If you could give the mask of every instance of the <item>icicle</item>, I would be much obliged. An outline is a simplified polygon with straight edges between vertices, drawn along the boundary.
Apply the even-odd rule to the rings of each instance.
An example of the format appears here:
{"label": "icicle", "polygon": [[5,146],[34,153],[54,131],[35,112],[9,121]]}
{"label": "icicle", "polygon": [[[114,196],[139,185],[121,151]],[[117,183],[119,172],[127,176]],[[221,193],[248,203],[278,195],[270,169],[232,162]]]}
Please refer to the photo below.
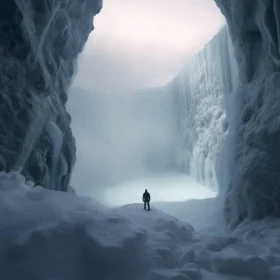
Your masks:
{"label": "icicle", "polygon": [[63,134],[59,128],[54,122],[50,121],[46,124],[46,129],[53,142],[54,146],[53,145],[52,165],[50,184],[49,188],[52,189],[57,190],[58,188],[57,183],[56,185],[57,179],[56,181],[58,163],[62,146],[63,142]]}

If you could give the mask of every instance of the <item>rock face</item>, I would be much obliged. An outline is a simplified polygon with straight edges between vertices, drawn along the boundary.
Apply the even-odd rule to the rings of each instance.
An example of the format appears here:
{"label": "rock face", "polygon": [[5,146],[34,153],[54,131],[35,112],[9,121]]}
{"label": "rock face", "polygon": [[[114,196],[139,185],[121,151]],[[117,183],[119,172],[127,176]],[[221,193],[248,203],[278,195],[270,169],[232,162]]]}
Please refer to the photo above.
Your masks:
{"label": "rock face", "polygon": [[232,226],[247,218],[252,219],[261,218],[265,216],[280,216],[280,120],[279,116],[280,100],[280,51],[279,41],[280,37],[280,0],[216,0],[227,20],[235,49],[240,73],[241,85],[233,94],[229,108],[229,147],[232,151],[231,157],[228,161],[228,175],[224,182],[226,199],[225,208],[225,215],[227,220]]}
{"label": "rock face", "polygon": [[66,191],[75,159],[75,141],[69,126],[71,119],[65,108],[65,104],[67,100],[67,94],[75,68],[77,57],[82,50],[89,34],[93,29],[93,16],[101,10],[102,0],[57,0],[53,1],[45,0],[2,0],[0,4],[0,54],[1,58],[0,75],[0,170],[8,171],[22,167],[22,174],[27,178],[47,188]]}

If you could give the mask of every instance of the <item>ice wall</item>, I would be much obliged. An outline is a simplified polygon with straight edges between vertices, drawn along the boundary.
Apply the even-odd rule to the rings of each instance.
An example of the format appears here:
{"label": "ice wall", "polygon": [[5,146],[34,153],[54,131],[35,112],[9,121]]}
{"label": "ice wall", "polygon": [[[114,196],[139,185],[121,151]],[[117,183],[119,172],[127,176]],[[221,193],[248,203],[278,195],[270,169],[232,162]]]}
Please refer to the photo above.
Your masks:
{"label": "ice wall", "polygon": [[280,216],[280,119],[279,115],[280,101],[280,75],[279,71],[280,53],[279,43],[280,35],[280,0],[216,0],[227,20],[235,49],[239,66],[241,85],[232,96],[229,113],[230,124],[229,129],[228,147],[231,151],[231,157],[225,166],[228,175],[223,179],[226,190],[225,217],[232,226],[247,218],[252,219],[261,218],[265,216]]}
{"label": "ice wall", "polygon": [[174,94],[177,99],[177,106],[179,125],[179,133],[177,153],[177,168],[180,170],[189,174],[198,181],[214,189],[218,188],[218,177],[220,158],[220,150],[228,128],[227,109],[227,100],[233,90],[238,84],[238,74],[236,62],[231,40],[228,32],[228,28],[224,27],[203,49],[190,60],[185,68],[173,82],[174,89]]}
{"label": "ice wall", "polygon": [[[55,184],[61,190],[66,190],[75,159],[75,142],[70,127],[70,117],[65,108],[65,104],[67,100],[67,93],[75,69],[75,62],[93,28],[93,17],[101,8],[101,0],[57,0],[53,1],[43,0],[2,0],[0,4],[0,55],[1,59],[0,72],[0,170],[9,170],[23,167],[22,172],[27,178],[46,187],[51,187],[51,174],[56,174]],[[46,125],[51,122],[61,132],[63,137],[60,147],[56,150],[55,137],[47,132]]]}

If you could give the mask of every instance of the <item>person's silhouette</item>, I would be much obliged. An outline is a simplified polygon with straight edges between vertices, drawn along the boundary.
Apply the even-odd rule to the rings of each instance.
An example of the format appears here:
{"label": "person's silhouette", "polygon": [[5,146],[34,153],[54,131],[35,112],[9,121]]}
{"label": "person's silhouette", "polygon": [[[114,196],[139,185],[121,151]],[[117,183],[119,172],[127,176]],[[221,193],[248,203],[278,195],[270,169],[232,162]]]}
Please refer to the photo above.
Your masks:
{"label": "person's silhouette", "polygon": [[144,194],[143,192],[143,197],[142,199],[144,203],[144,209],[146,209],[146,205],[148,205],[148,211],[150,211],[150,203],[149,203],[151,198],[149,193],[146,188]]}

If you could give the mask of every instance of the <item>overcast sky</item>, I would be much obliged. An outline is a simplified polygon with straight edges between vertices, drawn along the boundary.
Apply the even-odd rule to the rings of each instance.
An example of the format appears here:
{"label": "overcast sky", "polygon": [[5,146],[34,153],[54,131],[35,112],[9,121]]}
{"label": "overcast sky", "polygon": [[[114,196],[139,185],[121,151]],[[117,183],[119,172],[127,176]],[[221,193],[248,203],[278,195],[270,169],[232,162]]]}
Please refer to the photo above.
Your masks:
{"label": "overcast sky", "polygon": [[213,0],[104,0],[103,10],[94,20],[95,29],[90,36],[84,51],[79,60],[79,70],[74,82],[76,86],[86,89],[100,89],[107,90],[111,88],[139,88],[162,85],[166,83],[176,76],[184,66],[189,58],[217,33],[225,21]]}

